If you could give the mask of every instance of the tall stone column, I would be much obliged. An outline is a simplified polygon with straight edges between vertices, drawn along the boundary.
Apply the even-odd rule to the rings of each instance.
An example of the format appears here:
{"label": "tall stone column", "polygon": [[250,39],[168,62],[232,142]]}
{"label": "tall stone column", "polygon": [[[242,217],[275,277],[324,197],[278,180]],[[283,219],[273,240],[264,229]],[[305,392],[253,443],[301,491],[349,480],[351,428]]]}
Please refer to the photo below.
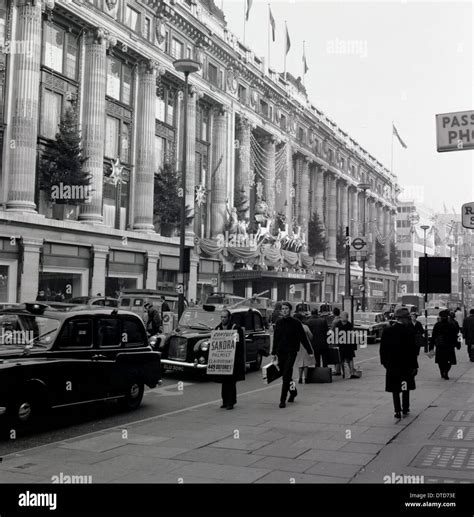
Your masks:
{"label": "tall stone column", "polygon": [[287,196],[286,200],[285,211],[286,219],[291,229],[292,223],[292,209],[294,197],[295,193],[293,189],[293,151],[290,140],[288,140],[287,143],[286,171],[286,175],[285,179]]}
{"label": "tall stone column", "polygon": [[384,216],[384,226],[385,248],[385,253],[388,260],[387,264],[385,268],[386,271],[390,271],[390,253],[391,243],[393,236],[391,233],[390,220],[390,213],[389,208],[385,205],[383,210]]}
{"label": "tall stone column", "polygon": [[105,30],[101,28],[96,28],[85,32],[85,69],[82,127],[84,155],[88,157],[86,166],[92,177],[92,193],[90,202],[82,205],[78,220],[93,223],[103,224],[102,204],[103,198],[103,159],[105,132],[105,121],[106,69],[106,47],[108,42]]}
{"label": "tall stone column", "polygon": [[344,179],[339,182],[340,186],[340,216],[339,223],[345,233],[346,226],[350,226],[349,215],[348,198],[349,200],[348,185]]}
{"label": "tall stone column", "polygon": [[36,206],[34,202],[36,179],[37,132],[38,122],[41,45],[41,34],[42,12],[41,3],[34,0],[20,0],[17,9],[16,35],[11,36],[18,42],[28,42],[28,51],[19,52],[14,55],[12,102],[10,160],[10,170],[8,174],[8,187],[7,210],[29,212],[36,212]]}
{"label": "tall stone column", "polygon": [[310,188],[309,175],[309,158],[305,157],[301,157],[299,160],[300,171],[298,188],[299,190],[299,202],[298,221],[302,231],[307,238],[309,217],[309,192]]}
{"label": "tall stone column", "polygon": [[21,273],[21,277],[20,292],[18,298],[18,302],[31,302],[32,300],[36,300],[38,294],[39,280],[40,249],[43,243],[43,240],[31,238],[23,238],[23,269]]}
{"label": "tall stone column", "polygon": [[336,191],[337,185],[337,176],[333,173],[328,173],[328,196],[327,200],[328,206],[328,219],[327,223],[328,233],[328,254],[327,259],[329,263],[337,264],[336,255],[337,227],[336,229],[337,221],[337,195]]}
{"label": "tall stone column", "polygon": [[[186,162],[186,195],[185,204],[190,210],[190,216],[195,216],[194,207],[195,209],[196,155],[196,107],[197,101],[203,94],[196,89],[194,85],[190,85],[188,90],[187,117]],[[186,234],[189,238],[194,236],[194,219],[186,228]]]}
{"label": "tall stone column", "polygon": [[240,219],[248,220],[250,216],[250,186],[249,182],[251,166],[250,153],[251,122],[245,117],[241,116],[237,122],[236,141],[239,143],[236,146],[236,161],[235,159],[236,168],[234,192],[234,206],[238,209]]}
{"label": "tall stone column", "polygon": [[375,200],[372,196],[368,198],[369,218],[368,216],[369,223],[368,227],[370,238],[369,242],[370,242],[369,250],[370,254],[368,265],[371,268],[375,268],[375,261],[376,239],[376,213]]}
{"label": "tall stone column", "polygon": [[226,169],[227,159],[227,136],[226,132],[227,124],[227,110],[223,107],[214,109],[213,115],[214,121],[212,147],[212,165],[213,169],[212,186],[211,223],[211,233],[214,238],[224,231],[226,216],[227,180],[227,173]]}
{"label": "tall stone column", "polygon": [[[325,169],[318,165],[317,164],[315,174],[316,174],[315,183],[315,205],[313,208],[313,212],[315,211],[318,213],[319,219],[324,230],[324,235],[326,235],[327,231],[325,224],[324,198],[325,194],[324,190],[325,178]],[[319,260],[324,260],[324,253],[322,252],[317,254],[316,258]]]}
{"label": "tall stone column", "polygon": [[[350,233],[351,239],[355,238],[360,237],[359,222],[360,222],[359,215],[359,189],[354,185],[349,186],[349,194],[351,199],[350,214]],[[357,267],[357,261],[353,261],[352,264]]]}
{"label": "tall stone column", "polygon": [[145,288],[150,289],[157,290],[157,268],[159,257],[159,253],[150,251],[147,251],[147,262],[146,283]]}
{"label": "tall stone column", "polygon": [[[377,234],[382,236],[383,238],[384,232],[384,227],[383,210],[383,206],[381,202],[382,201],[378,201],[376,205],[377,209],[376,208],[377,217],[376,226],[378,230]],[[385,268],[378,268],[382,270]]]}
{"label": "tall stone column", "polygon": [[269,136],[263,143],[263,147],[265,154],[264,164],[265,168],[263,171],[264,177],[264,197],[268,207],[268,214],[273,215],[275,208],[275,139]]}
{"label": "tall stone column", "polygon": [[[109,251],[109,247],[105,246],[97,245],[93,245],[93,270],[92,283],[90,295],[93,296],[100,292],[105,294],[105,287],[107,271],[106,270],[106,265],[107,255]],[[156,289],[156,283],[154,288]]]}
{"label": "tall stone column", "polygon": [[138,231],[149,232],[154,231],[153,218],[153,205],[155,158],[154,154],[155,134],[155,114],[154,110],[156,94],[156,73],[157,63],[148,60],[140,62],[138,70],[138,93],[137,120],[137,141],[135,182],[134,219],[133,228]]}

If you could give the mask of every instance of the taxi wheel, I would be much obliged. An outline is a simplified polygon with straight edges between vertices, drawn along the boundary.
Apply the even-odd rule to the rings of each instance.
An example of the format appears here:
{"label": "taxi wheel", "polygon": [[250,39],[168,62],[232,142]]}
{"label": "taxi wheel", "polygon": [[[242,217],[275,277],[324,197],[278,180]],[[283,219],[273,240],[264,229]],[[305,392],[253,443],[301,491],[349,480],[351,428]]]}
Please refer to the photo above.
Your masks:
{"label": "taxi wheel", "polygon": [[26,391],[18,396],[14,401],[10,407],[9,418],[10,425],[22,430],[32,427],[39,419],[42,404],[38,396],[30,392]]}
{"label": "taxi wheel", "polygon": [[133,410],[137,409],[140,405],[143,397],[144,391],[144,384],[134,379],[128,386],[125,396],[121,401],[121,406],[126,410]]}

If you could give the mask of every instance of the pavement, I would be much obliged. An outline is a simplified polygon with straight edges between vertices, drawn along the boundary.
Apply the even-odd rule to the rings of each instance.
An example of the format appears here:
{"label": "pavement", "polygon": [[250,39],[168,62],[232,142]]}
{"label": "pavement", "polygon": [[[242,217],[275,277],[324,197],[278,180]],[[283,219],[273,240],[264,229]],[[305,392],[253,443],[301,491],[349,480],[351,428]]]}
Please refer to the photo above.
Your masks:
{"label": "pavement", "polygon": [[245,383],[238,383],[238,402],[233,411],[220,409],[220,400],[209,401],[134,422],[6,455],[0,463],[0,483],[90,482],[95,483],[377,483],[400,482],[399,476],[410,476],[411,482],[438,483],[474,483],[474,363],[468,361],[465,346],[457,354],[459,364],[451,369],[449,381],[441,379],[435,361],[422,354],[417,379],[417,390],[411,393],[411,415],[398,421],[394,419],[391,394],[384,392],[384,370],[379,363],[378,346],[371,346],[358,357],[363,374],[361,379],[343,379],[335,376],[333,384],[314,384],[298,385],[299,396],[283,410],[278,407],[281,380],[243,393]]}

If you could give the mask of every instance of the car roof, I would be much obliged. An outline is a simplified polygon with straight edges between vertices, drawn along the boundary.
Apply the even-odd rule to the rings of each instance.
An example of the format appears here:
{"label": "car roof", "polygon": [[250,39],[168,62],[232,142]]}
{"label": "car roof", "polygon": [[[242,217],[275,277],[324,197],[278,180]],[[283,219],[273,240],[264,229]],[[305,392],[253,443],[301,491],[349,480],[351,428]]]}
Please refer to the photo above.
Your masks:
{"label": "car roof", "polygon": [[46,309],[42,313],[36,312],[32,312],[22,307],[14,307],[1,310],[0,314],[10,314],[34,316],[41,316],[54,319],[63,320],[77,316],[106,316],[104,315],[110,316],[115,311],[117,311],[115,315],[125,315],[140,319],[136,314],[130,311],[126,311],[115,308],[103,308],[97,309],[89,308],[89,306],[85,306],[84,309],[71,311],[55,309],[54,308]]}
{"label": "car roof", "polygon": [[241,312],[245,312],[252,311],[257,312],[260,314],[259,310],[254,307],[250,307],[246,305],[241,305],[237,307],[232,308],[227,306],[223,304],[203,304],[206,305],[211,305],[215,307],[215,311],[209,311],[205,310],[203,306],[198,306],[186,307],[186,311],[214,312],[218,312],[222,310],[229,310],[232,314]]}

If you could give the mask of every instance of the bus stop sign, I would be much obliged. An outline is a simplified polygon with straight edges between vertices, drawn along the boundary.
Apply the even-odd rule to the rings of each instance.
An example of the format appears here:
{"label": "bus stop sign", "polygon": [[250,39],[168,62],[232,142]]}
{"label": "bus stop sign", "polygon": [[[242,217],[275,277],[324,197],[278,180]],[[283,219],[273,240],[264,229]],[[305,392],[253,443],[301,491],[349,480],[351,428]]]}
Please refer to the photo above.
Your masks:
{"label": "bus stop sign", "polygon": [[473,202],[462,205],[462,223],[463,227],[471,229],[474,229],[474,202]]}

